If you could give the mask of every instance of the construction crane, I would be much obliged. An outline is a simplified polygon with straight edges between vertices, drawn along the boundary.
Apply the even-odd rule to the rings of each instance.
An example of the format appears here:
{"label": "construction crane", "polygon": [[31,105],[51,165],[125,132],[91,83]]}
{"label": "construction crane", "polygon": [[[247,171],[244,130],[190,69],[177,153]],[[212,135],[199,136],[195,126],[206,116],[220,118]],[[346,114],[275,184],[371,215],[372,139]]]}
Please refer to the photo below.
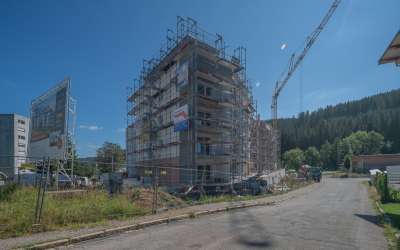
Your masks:
{"label": "construction crane", "polygon": [[337,8],[341,1],[342,0],[335,0],[322,20],[318,27],[307,37],[304,48],[301,53],[297,56],[293,53],[291,56],[289,63],[289,67],[281,74],[281,78],[275,84],[275,88],[272,96],[271,113],[272,119],[273,141],[273,158],[274,168],[278,168],[278,158],[280,146],[280,138],[278,130],[277,111],[277,102],[279,95],[295,71],[301,63],[314,43]]}

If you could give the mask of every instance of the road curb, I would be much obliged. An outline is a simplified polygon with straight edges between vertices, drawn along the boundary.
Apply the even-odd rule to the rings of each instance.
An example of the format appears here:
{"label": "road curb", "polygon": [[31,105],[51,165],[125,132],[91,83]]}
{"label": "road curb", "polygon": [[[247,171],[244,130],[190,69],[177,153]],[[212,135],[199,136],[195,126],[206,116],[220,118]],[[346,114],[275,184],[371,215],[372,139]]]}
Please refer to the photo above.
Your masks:
{"label": "road curb", "polygon": [[[391,225],[393,225],[391,218],[386,214],[380,205],[378,201],[376,201],[376,206],[384,218],[385,221]],[[395,236],[395,238],[397,242],[396,242],[399,247],[400,245],[400,233],[396,233]]]}
{"label": "road curb", "polygon": [[[234,210],[262,206],[272,206],[277,204],[291,199],[297,196],[289,196],[289,197],[277,200],[261,202],[254,201],[250,203],[245,203],[237,205],[229,206],[224,207],[211,210],[206,210],[186,213],[175,216],[162,218],[154,220],[137,223],[98,231],[82,235],[71,237],[64,238],[55,240],[33,244],[17,248],[18,249],[48,249],[63,246],[65,246],[85,241],[117,234],[129,231],[137,230],[155,225],[164,224],[175,221],[185,220],[186,219],[199,217],[200,216],[214,214]],[[305,186],[300,188],[307,187]]]}
{"label": "road curb", "polygon": [[391,224],[392,224],[392,222],[390,218],[389,218],[380,205],[378,201],[374,202],[376,203],[376,207],[377,207],[379,212],[381,213],[384,218],[385,221]]}
{"label": "road curb", "polygon": [[85,241],[117,234],[123,232],[145,228],[156,225],[165,224],[170,222],[182,220],[190,218],[194,218],[200,216],[214,214],[227,211],[247,208],[259,206],[268,206],[275,205],[277,201],[270,201],[268,202],[262,202],[256,203],[242,204],[209,210],[198,211],[196,212],[191,212],[171,217],[169,217],[153,220],[120,227],[112,228],[90,233],[78,236],[55,240],[36,244],[24,247],[21,249],[29,249],[33,250],[46,249],[69,245]]}

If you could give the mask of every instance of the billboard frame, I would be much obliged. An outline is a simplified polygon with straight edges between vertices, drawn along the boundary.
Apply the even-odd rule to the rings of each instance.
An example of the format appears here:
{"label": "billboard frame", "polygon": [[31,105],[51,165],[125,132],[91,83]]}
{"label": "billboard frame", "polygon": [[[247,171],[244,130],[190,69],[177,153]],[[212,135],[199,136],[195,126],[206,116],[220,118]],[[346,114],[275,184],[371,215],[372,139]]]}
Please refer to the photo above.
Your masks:
{"label": "billboard frame", "polygon": [[[75,142],[74,138],[76,118],[76,100],[71,97],[71,77],[67,77],[61,81],[54,86],[49,89],[41,95],[31,101],[30,112],[30,117],[32,120],[33,107],[45,101],[50,97],[57,94],[61,89],[66,88],[64,114],[65,114],[64,121],[64,125],[63,134],[60,135],[63,139],[63,144],[61,149],[62,153],[56,156],[51,156],[43,154],[43,156],[32,156],[36,161],[40,161],[47,157],[56,161],[57,170],[56,175],[57,175],[56,179],[58,180],[58,176],[60,173],[68,177],[72,183],[73,170],[74,166],[74,158]],[[28,154],[31,155],[32,131],[33,122],[30,122],[30,128],[29,141]],[[68,161],[71,161],[70,168],[64,166],[68,166]],[[58,181],[56,182],[58,185]]]}

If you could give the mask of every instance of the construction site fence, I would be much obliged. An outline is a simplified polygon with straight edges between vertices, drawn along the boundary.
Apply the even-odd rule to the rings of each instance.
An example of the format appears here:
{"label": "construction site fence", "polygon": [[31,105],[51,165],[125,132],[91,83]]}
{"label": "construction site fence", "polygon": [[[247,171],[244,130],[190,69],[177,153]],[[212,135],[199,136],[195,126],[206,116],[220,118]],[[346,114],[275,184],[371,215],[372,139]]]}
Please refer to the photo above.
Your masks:
{"label": "construction site fence", "polygon": [[[48,186],[48,190],[59,189],[88,188],[106,188],[109,182],[117,182],[125,187],[132,187],[136,186],[149,187],[156,185],[162,187],[171,192],[176,192],[185,187],[198,186],[207,190],[215,189],[223,191],[234,191],[238,192],[245,188],[250,177],[257,175],[253,169],[243,169],[243,164],[233,168],[229,167],[229,162],[221,162],[218,168],[207,166],[201,166],[197,168],[191,168],[183,166],[176,166],[168,163],[162,166],[152,164],[151,162],[141,165],[130,166],[125,163],[117,162],[103,162],[95,160],[86,160],[76,159],[62,160],[46,158],[3,155],[0,158],[0,185],[11,182],[23,185],[27,185],[36,186],[43,170],[43,164],[49,164]],[[266,185],[269,186],[276,184],[281,177],[278,177],[268,180]],[[132,179],[128,177],[128,169],[134,169],[136,173]],[[268,174],[267,170],[262,174]],[[129,177],[133,177],[131,173]]]}
{"label": "construction site fence", "polygon": [[[201,202],[201,198],[225,194],[233,196],[240,195],[265,195],[280,186],[284,190],[282,180],[286,178],[284,169],[269,173],[265,173],[262,179],[251,173],[247,175],[240,175],[231,171],[212,171],[206,167],[197,169],[162,166],[137,166],[138,170],[144,175],[139,178],[128,178],[126,172],[127,164],[117,162],[106,162],[75,159],[72,164],[72,160],[61,161],[57,159],[11,156],[0,156],[0,192],[10,186],[16,186],[21,188],[25,186],[34,187],[36,198],[32,203],[32,224],[41,224],[47,221],[46,206],[50,206],[49,202],[56,202],[58,196],[65,199],[84,197],[92,192],[108,197],[110,202],[116,201],[110,199],[123,199],[128,200],[136,206],[145,208],[154,213],[167,209],[183,207],[197,202]],[[120,214],[108,214],[109,218],[114,218],[131,216],[127,211]],[[15,163],[18,158],[19,167],[2,165],[8,161]],[[180,179],[175,175],[178,170],[181,175],[186,175],[191,178]],[[181,185],[171,185],[171,183],[183,181],[187,182]],[[0,204],[4,202],[8,200],[0,200]],[[84,172],[89,176],[84,176]]]}

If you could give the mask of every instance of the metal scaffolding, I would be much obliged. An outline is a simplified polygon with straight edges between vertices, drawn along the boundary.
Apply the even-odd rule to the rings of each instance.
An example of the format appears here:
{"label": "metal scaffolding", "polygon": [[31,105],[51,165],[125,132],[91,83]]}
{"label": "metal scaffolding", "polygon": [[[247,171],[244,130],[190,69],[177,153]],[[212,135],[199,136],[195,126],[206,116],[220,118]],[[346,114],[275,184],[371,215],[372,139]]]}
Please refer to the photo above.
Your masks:
{"label": "metal scaffolding", "polygon": [[161,48],[157,57],[143,61],[142,69],[128,97],[127,114],[127,154],[129,174],[140,178],[144,182],[176,187],[183,185],[200,185],[204,188],[219,185],[228,186],[250,173],[251,162],[250,151],[250,127],[255,112],[250,85],[246,78],[246,50],[242,47],[235,49],[229,57],[222,35],[209,33],[198,26],[196,21],[190,18],[178,17],[176,31],[167,30],[167,45]]}

